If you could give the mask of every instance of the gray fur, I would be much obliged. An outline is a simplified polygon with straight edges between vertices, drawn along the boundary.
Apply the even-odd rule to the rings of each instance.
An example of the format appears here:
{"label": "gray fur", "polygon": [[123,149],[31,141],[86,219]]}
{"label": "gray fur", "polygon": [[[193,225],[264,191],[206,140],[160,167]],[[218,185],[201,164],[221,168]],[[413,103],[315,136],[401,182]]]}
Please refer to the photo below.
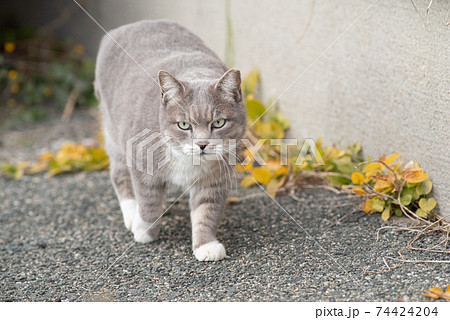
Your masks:
{"label": "gray fur", "polygon": [[[112,30],[110,34],[120,46],[107,35],[102,40],[97,58],[95,88],[102,114],[106,148],[111,161],[111,179],[119,200],[136,199],[138,206],[138,214],[147,223],[156,223],[147,233],[150,240],[157,239],[160,224],[154,222],[162,215],[162,196],[167,184],[175,183],[185,189],[194,183],[190,190],[190,196],[193,250],[216,240],[216,231],[221,215],[224,210],[231,173],[231,169],[226,160],[236,155],[227,148],[229,139],[241,139],[246,129],[246,115],[240,89],[240,72],[234,69],[228,70],[216,55],[196,36],[178,24],[168,21],[141,21]],[[156,173],[151,175],[126,166],[126,142],[145,129],[159,133],[168,140],[154,156],[154,165],[162,161],[168,148],[173,157],[164,167],[156,168]],[[209,145],[204,149],[212,154],[221,143],[224,153],[216,156],[216,160],[205,160],[202,156],[200,167],[193,167],[192,156],[183,152],[183,145],[194,145],[194,153],[201,150],[196,145],[196,138]],[[192,130],[181,130],[176,124],[181,121],[190,122]],[[225,125],[219,129],[212,128],[212,122],[220,119],[226,119]],[[210,139],[224,139],[222,143]]]}

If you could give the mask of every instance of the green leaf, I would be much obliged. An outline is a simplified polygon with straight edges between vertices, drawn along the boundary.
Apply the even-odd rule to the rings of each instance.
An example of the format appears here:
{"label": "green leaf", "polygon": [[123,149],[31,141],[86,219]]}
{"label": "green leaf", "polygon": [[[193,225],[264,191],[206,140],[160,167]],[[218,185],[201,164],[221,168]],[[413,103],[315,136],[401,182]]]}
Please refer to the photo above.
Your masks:
{"label": "green leaf", "polygon": [[428,178],[417,185],[415,191],[416,191],[418,195],[426,195],[431,192],[432,188],[432,183]]}
{"label": "green leaf", "polygon": [[395,215],[400,217],[401,215],[402,217],[403,213],[401,209],[395,209],[394,213]]}
{"label": "green leaf", "polygon": [[437,204],[435,199],[433,198],[428,198],[430,199],[421,198],[419,202],[419,207],[423,210],[427,212],[430,212],[435,208],[436,204]]}
{"label": "green leaf", "polygon": [[246,104],[247,114],[248,118],[254,121],[255,120],[261,116],[266,110],[266,108],[260,101],[253,99],[249,100],[248,100]]}
{"label": "green leaf", "polygon": [[287,130],[290,126],[290,122],[283,116],[281,112],[276,112],[275,114],[270,117],[270,120],[274,121],[280,125],[283,129],[283,130]]}
{"label": "green leaf", "polygon": [[2,162],[1,165],[0,170],[0,174],[4,174],[7,177],[11,179],[20,179],[23,175],[23,170],[24,169],[20,170],[19,166],[14,165],[6,162]]}
{"label": "green leaf", "polygon": [[343,177],[335,176],[328,175],[327,177],[326,175],[327,180],[334,186],[336,186],[347,185],[351,183],[351,180],[347,178]]}
{"label": "green leaf", "polygon": [[377,197],[375,197],[371,199],[371,205],[373,209],[374,212],[383,212],[385,204],[385,201]]}
{"label": "green leaf", "polygon": [[340,173],[349,174],[353,173],[354,169],[354,165],[350,156],[346,155],[344,156],[340,157],[342,158],[335,159],[332,161],[335,165],[336,167],[336,171]]}
{"label": "green leaf", "polygon": [[412,199],[412,192],[408,192],[408,190],[403,192],[402,193],[400,200],[401,204],[405,206],[407,206],[411,203]]}

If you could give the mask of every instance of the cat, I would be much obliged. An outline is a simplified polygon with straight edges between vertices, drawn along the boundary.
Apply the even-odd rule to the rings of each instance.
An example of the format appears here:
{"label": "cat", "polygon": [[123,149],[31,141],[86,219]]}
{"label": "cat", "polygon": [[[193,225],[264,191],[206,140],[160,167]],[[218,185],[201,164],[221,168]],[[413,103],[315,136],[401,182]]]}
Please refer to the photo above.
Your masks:
{"label": "cat", "polygon": [[[192,245],[194,256],[201,261],[217,261],[226,258],[226,249],[216,238],[217,228],[225,208],[233,160],[236,156],[232,141],[240,141],[246,130],[246,110],[242,99],[240,71],[233,69],[228,69],[215,53],[205,46],[201,39],[177,23],[164,20],[150,21],[146,20],[126,25],[113,30],[102,38],[97,58],[94,87],[100,103],[106,149],[110,159],[110,177],[119,202],[126,228],[132,231],[135,241],[145,243],[157,240],[160,229],[160,218],[163,213],[163,197],[168,184],[179,186],[190,193],[190,213],[192,229]],[[146,151],[140,150],[144,147],[154,153],[147,157],[147,171],[137,168],[146,159],[141,159]],[[150,133],[159,135],[157,141],[151,141]],[[130,152],[137,155],[131,159]]]}

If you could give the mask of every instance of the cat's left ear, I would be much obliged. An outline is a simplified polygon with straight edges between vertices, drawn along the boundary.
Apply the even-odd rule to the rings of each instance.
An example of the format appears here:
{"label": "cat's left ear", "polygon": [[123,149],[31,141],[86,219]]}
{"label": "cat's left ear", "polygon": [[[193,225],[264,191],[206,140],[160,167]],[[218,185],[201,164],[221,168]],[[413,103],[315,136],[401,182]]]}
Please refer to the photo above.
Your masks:
{"label": "cat's left ear", "polygon": [[158,74],[159,83],[161,88],[162,99],[165,103],[169,100],[183,94],[185,90],[185,88],[181,82],[175,78],[172,74],[167,71],[161,70]]}
{"label": "cat's left ear", "polygon": [[229,69],[218,81],[215,85],[213,89],[220,91],[223,97],[228,100],[234,102],[239,102],[242,100],[241,83],[241,78],[240,71],[235,69]]}

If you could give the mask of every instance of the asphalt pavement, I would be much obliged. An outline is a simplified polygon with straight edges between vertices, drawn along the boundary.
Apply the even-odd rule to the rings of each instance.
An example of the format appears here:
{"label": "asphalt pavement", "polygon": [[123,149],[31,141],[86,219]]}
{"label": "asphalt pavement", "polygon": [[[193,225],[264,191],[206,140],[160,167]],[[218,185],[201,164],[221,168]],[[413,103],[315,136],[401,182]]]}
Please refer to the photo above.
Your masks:
{"label": "asphalt pavement", "polygon": [[[378,215],[368,215],[356,210],[360,198],[346,194],[338,194],[322,188],[299,190],[294,197],[286,195],[272,199],[257,187],[244,190],[234,190],[232,195],[238,197],[239,201],[228,206],[217,236],[226,246],[229,258],[218,262],[198,262],[191,252],[189,215],[187,199],[182,198],[170,208],[163,218],[160,238],[157,242],[146,244],[134,243],[132,234],[125,229],[118,204],[107,171],[100,172],[68,174],[50,178],[43,174],[25,177],[18,181],[0,178],[0,301],[431,301],[420,294],[433,286],[445,287],[450,283],[448,263],[399,263],[399,252],[416,233],[386,228],[377,233],[381,226],[410,224],[404,219],[394,219],[384,223]],[[45,139],[52,129],[49,125],[41,136],[23,129],[19,132],[3,132],[3,137],[26,136],[35,141],[25,146],[17,146],[10,141],[4,141],[0,156],[9,158],[30,156],[50,144]],[[78,128],[84,125],[90,128],[80,134],[75,130],[65,138],[84,139],[93,134],[95,120],[83,117],[74,119],[70,127]],[[407,260],[449,260],[447,255],[423,251],[403,253]],[[425,247],[439,241],[444,235],[435,234],[424,238],[416,244]]]}

